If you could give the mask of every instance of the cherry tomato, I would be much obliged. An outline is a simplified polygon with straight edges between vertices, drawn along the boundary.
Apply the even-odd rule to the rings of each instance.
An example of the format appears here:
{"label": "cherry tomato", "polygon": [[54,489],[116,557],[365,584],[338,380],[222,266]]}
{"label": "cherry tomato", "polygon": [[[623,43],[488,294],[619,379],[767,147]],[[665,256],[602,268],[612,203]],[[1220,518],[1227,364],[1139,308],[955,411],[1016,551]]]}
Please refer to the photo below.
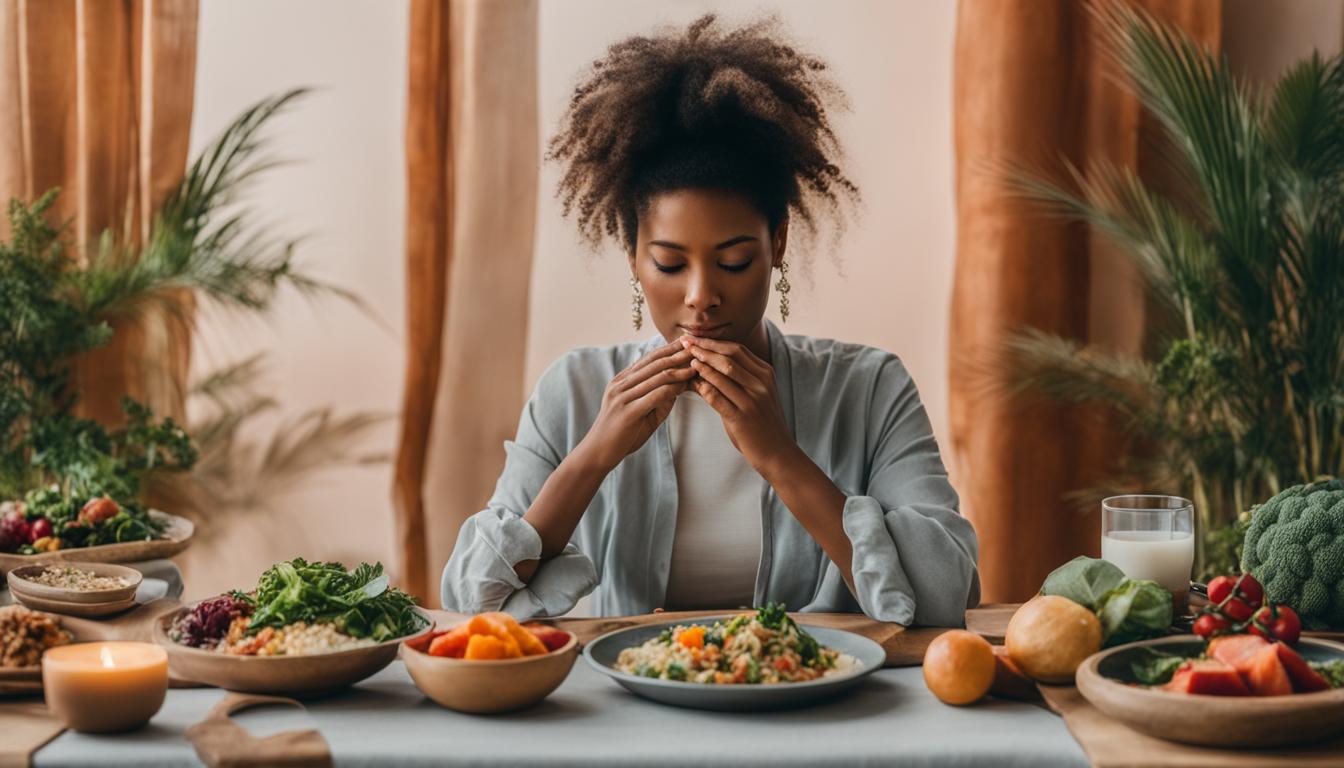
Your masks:
{"label": "cherry tomato", "polygon": [[79,514],[79,519],[90,523],[96,524],[113,517],[120,513],[120,507],[110,498],[105,496],[98,498],[92,499],[84,506]]}
{"label": "cherry tomato", "polygon": [[1197,635],[1206,639],[1218,634],[1226,631],[1230,625],[1229,621],[1225,617],[1212,613],[1203,613],[1197,618],[1193,624],[1193,632]]}
{"label": "cherry tomato", "polygon": [[1236,583],[1232,577],[1226,576],[1218,576],[1211,580],[1207,586],[1207,592],[1210,603],[1216,604],[1220,603],[1232,594]]}
{"label": "cherry tomato", "polygon": [[1236,584],[1236,588],[1239,595],[1253,609],[1259,608],[1263,602],[1264,594],[1263,587],[1253,575],[1246,573],[1240,576]]}
{"label": "cherry tomato", "polygon": [[1221,608],[1221,614],[1234,623],[1239,623],[1244,622],[1249,619],[1254,611],[1252,607],[1248,605],[1242,600],[1234,597],[1228,600]]}
{"label": "cherry tomato", "polygon": [[1291,607],[1284,605],[1270,605],[1262,608],[1255,614],[1255,619],[1249,628],[1252,633],[1270,640],[1277,640],[1290,645],[1296,644],[1300,637],[1301,629],[1300,619],[1296,613]]}

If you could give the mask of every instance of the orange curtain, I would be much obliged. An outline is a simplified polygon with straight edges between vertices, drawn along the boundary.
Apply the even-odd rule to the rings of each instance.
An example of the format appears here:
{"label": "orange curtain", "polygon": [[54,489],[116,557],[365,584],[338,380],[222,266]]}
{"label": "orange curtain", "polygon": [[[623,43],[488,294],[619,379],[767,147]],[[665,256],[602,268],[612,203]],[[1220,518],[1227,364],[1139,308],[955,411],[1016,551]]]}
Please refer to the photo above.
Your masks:
{"label": "orange curtain", "polygon": [[[138,243],[147,236],[154,212],[185,171],[194,93],[198,0],[4,0],[0,8],[0,197],[32,200],[54,186],[62,189],[51,220],[71,223],[67,235],[77,249],[96,240],[106,228],[127,242]],[[113,343],[76,362],[81,413],[110,423],[121,419],[119,399],[127,393],[180,420],[189,352],[189,331],[178,312],[140,318],[135,324],[117,325]],[[8,235],[7,222],[0,224],[0,234]]]}
{"label": "orange curtain", "polygon": [[462,521],[485,505],[503,463],[502,441],[513,436],[521,406],[539,157],[537,101],[537,8],[535,0],[414,0],[411,4],[407,133],[407,359],[400,438],[394,480],[395,537],[402,587],[429,603],[437,599],[437,572],[450,552]]}
{"label": "orange curtain", "polygon": [[[1153,154],[1159,128],[1117,80],[1117,68],[1105,55],[1086,4],[1070,0],[961,0],[958,8],[954,92],[958,238],[950,337],[951,459],[964,510],[978,531],[985,601],[1022,600],[1035,593],[1048,571],[1076,555],[1099,553],[1099,501],[1082,513],[1064,495],[1095,484],[1124,448],[1118,429],[1096,411],[1047,403],[1026,404],[997,393],[986,384],[986,361],[993,360],[1007,335],[1027,325],[1137,354],[1144,331],[1144,297],[1140,282],[1126,259],[1080,225],[1053,220],[1013,195],[991,169],[1005,162],[1057,168],[1063,158],[1082,168],[1098,158],[1133,167],[1145,175],[1162,175],[1162,164]],[[1217,46],[1221,33],[1220,0],[1131,0],[1160,18],[1179,25],[1206,45]]]}

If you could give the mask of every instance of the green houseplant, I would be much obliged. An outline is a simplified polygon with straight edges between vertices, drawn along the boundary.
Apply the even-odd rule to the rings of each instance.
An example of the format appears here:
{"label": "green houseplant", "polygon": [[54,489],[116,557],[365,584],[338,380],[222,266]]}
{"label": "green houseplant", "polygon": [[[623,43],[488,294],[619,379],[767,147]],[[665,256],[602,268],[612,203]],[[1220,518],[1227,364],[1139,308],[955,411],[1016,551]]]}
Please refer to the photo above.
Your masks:
{"label": "green houseplant", "polygon": [[1102,163],[1070,171],[1065,182],[1019,167],[1008,174],[1015,190],[1059,213],[1087,222],[1131,257],[1145,281],[1157,316],[1144,357],[1127,357],[1028,328],[1007,343],[1013,386],[1066,401],[1109,405],[1129,429],[1134,447],[1113,484],[1175,490],[1192,494],[1201,518],[1200,573],[1235,571],[1248,508],[1291,485],[1344,473],[1344,62],[1314,55],[1292,66],[1267,93],[1235,78],[1226,60],[1212,55],[1179,30],[1127,6],[1116,3],[1093,8],[1110,53],[1126,74],[1136,96],[1164,127],[1183,189],[1179,196],[1163,196],[1130,170]]}
{"label": "green houseplant", "polygon": [[262,155],[262,127],[305,93],[296,89],[262,101],[242,113],[193,163],[157,213],[145,244],[130,248],[109,230],[96,243],[68,244],[46,215],[59,190],[51,190],[29,206],[14,199],[9,206],[11,237],[0,248],[0,416],[0,551],[21,552],[154,538],[163,525],[146,514],[151,488],[192,505],[206,495],[226,507],[256,501],[240,487],[258,493],[275,473],[302,473],[335,462],[351,460],[349,444],[379,418],[363,414],[340,418],[321,408],[285,423],[270,444],[259,468],[249,461],[252,445],[237,437],[240,426],[278,403],[255,394],[256,358],[207,376],[189,395],[208,404],[197,424],[182,425],[169,418],[159,419],[147,405],[124,398],[125,426],[112,428],[75,414],[79,392],[72,376],[74,359],[111,341],[114,321],[134,323],[156,312],[182,314],[184,292],[226,309],[259,312],[269,307],[280,287],[354,297],[294,270],[294,242],[272,236],[237,204],[246,183],[273,164]]}

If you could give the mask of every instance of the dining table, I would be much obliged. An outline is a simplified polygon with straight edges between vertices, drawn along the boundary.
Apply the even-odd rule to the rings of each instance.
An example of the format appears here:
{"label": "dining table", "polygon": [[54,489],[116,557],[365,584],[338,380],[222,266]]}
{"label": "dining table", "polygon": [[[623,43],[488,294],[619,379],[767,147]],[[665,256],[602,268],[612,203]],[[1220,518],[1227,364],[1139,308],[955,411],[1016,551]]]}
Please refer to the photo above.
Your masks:
{"label": "dining table", "polygon": [[[859,617],[838,616],[839,626],[852,622],[886,649],[889,663],[839,696],[799,708],[770,711],[714,712],[674,707],[639,698],[596,670],[581,656],[559,688],[537,705],[508,714],[470,715],[441,708],[418,691],[401,660],[343,691],[302,701],[266,703],[231,715],[243,738],[263,740],[297,734],[319,734],[328,753],[310,765],[363,766],[512,766],[530,764],[553,766],[882,766],[1087,766],[1089,760],[1061,718],[1040,703],[989,699],[969,708],[943,705],[927,690],[918,662],[925,647],[941,630],[878,626]],[[130,766],[146,768],[205,765],[187,733],[235,694],[207,687],[173,687],[162,708],[148,725],[130,733],[99,735],[63,731],[30,755],[33,766]],[[574,619],[560,624],[585,640],[638,619]],[[992,641],[1003,616],[991,607],[967,617]],[[441,628],[461,619],[457,615],[431,611]]]}
{"label": "dining table", "polygon": [[[260,739],[284,731],[315,730],[326,740],[335,766],[664,766],[680,768],[687,766],[1018,766],[1040,768],[1089,765],[1088,760],[1060,718],[1041,706],[991,699],[971,708],[941,705],[926,689],[919,667],[883,668],[841,697],[805,708],[770,712],[710,712],[672,707],[639,698],[597,672],[580,658],[562,686],[539,704],[519,712],[490,716],[461,714],[437,706],[418,692],[400,661],[342,693],[304,702],[304,708],[280,705],[250,709],[233,716],[236,723]],[[161,768],[202,765],[183,733],[203,718],[226,693],[215,688],[172,689],[163,708],[147,727],[128,734],[98,736],[64,732],[34,754],[34,766]]]}

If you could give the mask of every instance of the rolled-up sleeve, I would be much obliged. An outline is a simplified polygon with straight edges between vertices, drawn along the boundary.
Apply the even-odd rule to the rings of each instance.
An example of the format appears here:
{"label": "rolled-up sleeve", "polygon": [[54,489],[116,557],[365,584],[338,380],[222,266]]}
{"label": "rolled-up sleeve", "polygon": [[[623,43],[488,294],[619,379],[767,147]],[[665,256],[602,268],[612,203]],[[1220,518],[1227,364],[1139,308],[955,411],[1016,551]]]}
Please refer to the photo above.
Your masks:
{"label": "rolled-up sleeve", "polygon": [[860,608],[872,618],[908,625],[964,626],[965,610],[979,603],[980,587],[976,562],[978,543],[972,525],[958,513],[958,496],[949,481],[925,410],[919,399],[915,384],[898,360],[893,358],[884,366],[875,388],[871,416],[879,425],[865,494],[847,496],[843,512],[843,526],[852,546],[852,572]]}
{"label": "rolled-up sleeve", "polygon": [[441,578],[441,598],[444,609],[471,613],[502,610],[522,619],[560,615],[572,609],[579,599],[594,589],[599,581],[593,561],[571,543],[558,555],[543,561],[527,583],[518,577],[515,568],[522,561],[540,559],[542,546],[539,534],[523,517],[545,482],[564,457],[559,419],[542,417],[547,402],[564,402],[563,393],[567,386],[562,374],[563,359],[545,373],[524,409],[515,439],[505,442],[506,462],[487,507],[465,520]]}

